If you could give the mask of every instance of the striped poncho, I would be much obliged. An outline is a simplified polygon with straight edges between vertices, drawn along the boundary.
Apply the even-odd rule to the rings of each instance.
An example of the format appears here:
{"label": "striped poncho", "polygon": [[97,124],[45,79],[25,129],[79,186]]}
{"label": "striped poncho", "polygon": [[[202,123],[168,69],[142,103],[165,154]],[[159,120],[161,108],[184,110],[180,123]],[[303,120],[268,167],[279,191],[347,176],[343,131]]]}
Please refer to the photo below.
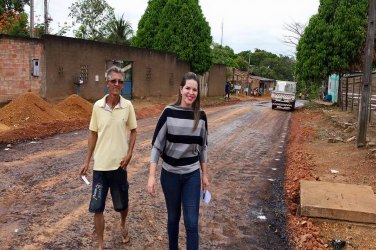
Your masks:
{"label": "striped poncho", "polygon": [[185,108],[173,105],[165,108],[160,117],[155,130],[152,142],[151,162],[158,162],[160,155],[163,160],[162,167],[167,171],[179,174],[184,174],[192,172],[200,168],[200,163],[207,163],[207,136],[208,132],[207,125],[207,118],[204,111],[200,111],[200,119],[197,128],[193,131],[194,121],[194,114],[192,108]]}

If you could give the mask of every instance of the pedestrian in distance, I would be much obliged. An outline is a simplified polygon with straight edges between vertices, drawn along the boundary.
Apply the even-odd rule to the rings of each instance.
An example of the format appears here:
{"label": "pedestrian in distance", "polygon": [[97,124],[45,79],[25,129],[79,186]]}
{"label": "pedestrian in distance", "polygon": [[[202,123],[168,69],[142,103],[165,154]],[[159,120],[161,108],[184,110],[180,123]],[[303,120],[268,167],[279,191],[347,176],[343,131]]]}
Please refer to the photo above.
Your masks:
{"label": "pedestrian in distance", "polygon": [[226,99],[229,100],[230,98],[230,83],[228,82],[226,82],[225,87],[225,101]]}
{"label": "pedestrian in distance", "polygon": [[[119,225],[119,229],[122,235],[122,241],[125,243],[129,242],[128,229],[126,226],[126,219],[128,212],[128,193],[127,168],[131,159],[136,139],[136,133],[137,123],[134,108],[130,101],[125,99],[120,95],[124,82],[124,74],[119,67],[113,66],[106,71],[106,82],[109,92],[101,99],[94,103],[89,129],[87,154],[79,172],[80,176],[86,176],[89,168],[89,164],[94,154],[94,158],[92,188],[92,194],[89,207],[89,211],[94,214],[94,219],[95,231],[98,242],[98,249],[104,249],[104,237],[103,239],[105,224],[103,211],[104,212],[108,191],[109,189],[112,197],[114,210],[120,213],[121,219]],[[127,137],[130,130],[129,141]]]}
{"label": "pedestrian in distance", "polygon": [[179,224],[182,207],[184,218],[184,224],[186,231],[186,243],[187,249],[194,250],[199,249],[199,240],[198,227],[200,196],[201,190],[207,190],[209,186],[207,159],[207,139],[208,131],[207,118],[205,112],[200,109],[200,88],[199,79],[195,73],[189,72],[184,75],[180,84],[177,101],[174,104],[166,106],[161,115],[156,126],[152,141],[151,159],[149,176],[147,187],[149,193],[154,196],[156,192],[156,174],[157,164],[160,156],[163,160],[160,180],[167,208],[168,217],[167,230],[170,250],[177,250],[178,246]]}

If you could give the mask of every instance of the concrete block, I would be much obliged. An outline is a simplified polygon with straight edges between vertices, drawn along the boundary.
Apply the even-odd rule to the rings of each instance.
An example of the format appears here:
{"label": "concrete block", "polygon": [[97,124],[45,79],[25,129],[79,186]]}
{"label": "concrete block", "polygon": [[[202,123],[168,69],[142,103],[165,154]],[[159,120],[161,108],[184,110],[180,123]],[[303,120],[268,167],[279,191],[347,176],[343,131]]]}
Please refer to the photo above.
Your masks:
{"label": "concrete block", "polygon": [[376,197],[371,187],[370,186],[349,184],[335,183],[315,181],[300,180],[300,211],[302,216],[334,219],[365,223],[376,223]]}

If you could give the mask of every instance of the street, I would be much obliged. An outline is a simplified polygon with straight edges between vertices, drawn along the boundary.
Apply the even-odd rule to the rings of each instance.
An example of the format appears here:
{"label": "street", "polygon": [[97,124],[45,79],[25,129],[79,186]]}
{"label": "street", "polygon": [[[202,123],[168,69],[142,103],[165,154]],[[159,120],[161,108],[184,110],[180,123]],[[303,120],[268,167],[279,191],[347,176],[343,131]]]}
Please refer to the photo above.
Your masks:
{"label": "street", "polygon": [[[291,112],[282,109],[272,110],[270,101],[262,102],[244,102],[232,105],[209,108],[205,109],[208,117],[209,129],[209,174],[211,182],[210,191],[213,197],[209,204],[201,204],[200,213],[200,249],[290,249],[287,243],[285,209],[283,192],[285,149],[287,142]],[[87,211],[92,187],[85,184],[77,174],[86,152],[87,140],[87,130],[79,130],[73,132],[61,134],[39,140],[17,144],[7,151],[0,150],[0,172],[2,179],[0,186],[0,244],[3,249],[92,249],[96,247],[96,239],[92,236],[93,224],[93,216]],[[127,223],[130,231],[130,244],[122,245],[119,230],[120,217],[112,208],[112,203],[108,200],[105,214],[106,225],[105,234],[105,245],[107,249],[167,249],[167,234],[166,229],[167,215],[162,191],[158,181],[156,198],[149,196],[146,191],[152,134],[158,117],[139,119],[136,145],[131,163],[128,167],[128,175],[130,187],[130,205]],[[180,229],[180,248],[185,249],[185,231],[182,217]],[[91,183],[91,174],[88,178]]]}

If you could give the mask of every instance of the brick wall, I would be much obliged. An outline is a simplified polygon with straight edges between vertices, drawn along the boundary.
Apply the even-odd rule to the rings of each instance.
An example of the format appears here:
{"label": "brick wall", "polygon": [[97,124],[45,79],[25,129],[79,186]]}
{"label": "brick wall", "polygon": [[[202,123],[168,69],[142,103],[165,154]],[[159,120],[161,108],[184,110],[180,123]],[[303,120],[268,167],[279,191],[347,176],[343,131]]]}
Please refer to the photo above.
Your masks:
{"label": "brick wall", "polygon": [[[6,102],[28,91],[36,92],[42,97],[51,101],[60,100],[77,92],[75,81],[85,68],[85,81],[80,87],[80,95],[84,98],[92,101],[101,98],[104,94],[105,85],[104,72],[115,61],[127,61],[132,63],[132,97],[155,96],[171,96],[176,94],[182,77],[186,72],[190,71],[190,63],[178,59],[175,54],[161,51],[151,50],[85,40],[51,35],[45,35],[40,39],[23,38],[11,36],[0,35],[0,102]],[[212,96],[222,95],[226,76],[226,70],[225,65],[214,65],[207,74],[206,80],[203,82],[207,90],[205,95]],[[39,59],[40,71],[39,77],[31,76],[33,59]]]}
{"label": "brick wall", "polygon": [[[30,91],[41,94],[44,71],[42,54],[43,46],[41,40],[37,39],[14,37],[4,35],[0,35],[0,103],[8,102],[21,94]],[[40,72],[39,77],[31,76],[32,64],[32,59],[39,59]]]}

